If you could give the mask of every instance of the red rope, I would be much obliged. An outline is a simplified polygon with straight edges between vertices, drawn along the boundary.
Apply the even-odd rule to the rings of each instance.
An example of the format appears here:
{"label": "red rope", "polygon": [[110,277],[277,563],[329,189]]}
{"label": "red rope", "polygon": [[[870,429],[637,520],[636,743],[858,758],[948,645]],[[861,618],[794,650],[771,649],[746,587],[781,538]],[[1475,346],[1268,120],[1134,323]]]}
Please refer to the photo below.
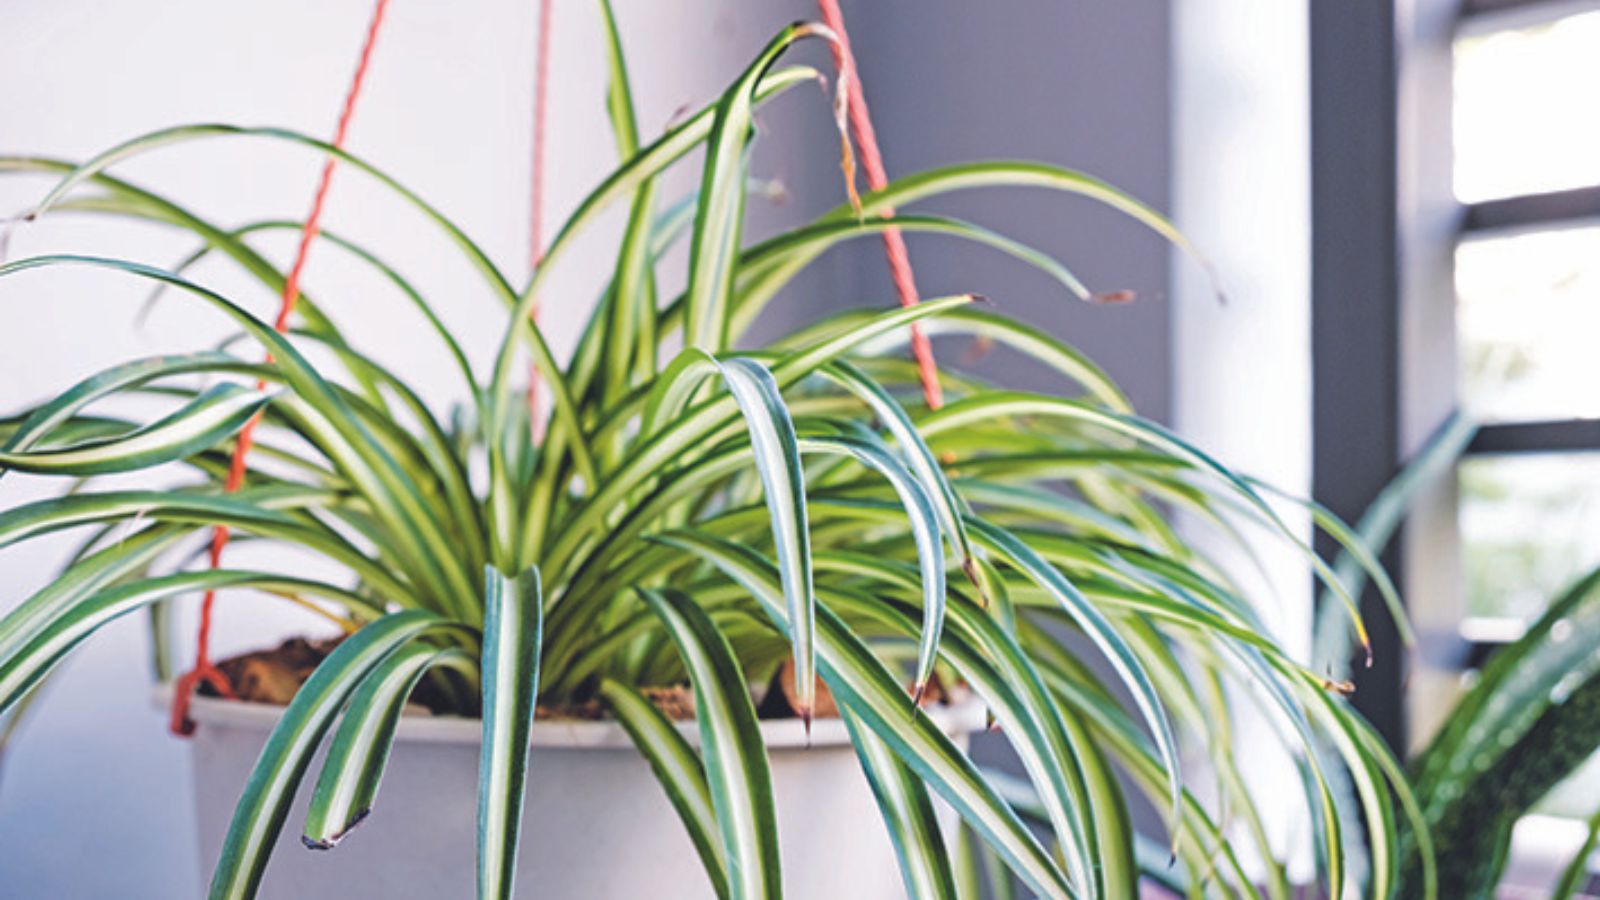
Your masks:
{"label": "red rope", "polygon": [[[530,274],[538,269],[544,255],[543,218],[548,112],[548,96],[553,0],[539,0],[535,66],[532,150],[530,174],[529,264]],[[534,443],[542,442],[543,424],[541,393],[542,381],[536,364],[530,364],[527,402]],[[539,313],[538,297],[534,297],[530,313],[536,325]]]}
{"label": "red rope", "polygon": [[[869,188],[874,191],[884,189],[888,181],[840,7],[837,0],[817,0],[824,23],[839,39],[831,45],[835,64],[847,95],[850,126],[855,136]],[[919,295],[904,238],[899,228],[890,227],[882,235],[885,253],[895,288],[902,306],[909,307],[919,303]],[[930,408],[939,409],[944,401],[930,342],[918,323],[911,327],[912,345],[926,402]],[[894,216],[894,209],[883,209],[883,216]]]}
{"label": "red rope", "polygon": [[[170,728],[177,735],[193,734],[195,724],[188,714],[194,690],[203,680],[227,698],[235,696],[229,680],[211,661],[209,642],[214,616],[215,591],[206,591],[201,606],[194,668],[177,680],[171,712]],[[295,257],[284,284],[279,312],[273,327],[280,333],[285,332],[300,295],[299,287],[311,246],[321,230],[321,219],[338,159],[331,155],[324,162],[306,223],[300,237]],[[351,84],[345,98],[332,141],[334,147],[343,149],[389,1],[377,0]],[[224,493],[236,492],[244,481],[247,457],[253,445],[253,436],[260,419],[259,413],[240,432],[224,486]],[[209,560],[211,568],[219,568],[230,534],[228,527],[218,526],[213,531]]]}

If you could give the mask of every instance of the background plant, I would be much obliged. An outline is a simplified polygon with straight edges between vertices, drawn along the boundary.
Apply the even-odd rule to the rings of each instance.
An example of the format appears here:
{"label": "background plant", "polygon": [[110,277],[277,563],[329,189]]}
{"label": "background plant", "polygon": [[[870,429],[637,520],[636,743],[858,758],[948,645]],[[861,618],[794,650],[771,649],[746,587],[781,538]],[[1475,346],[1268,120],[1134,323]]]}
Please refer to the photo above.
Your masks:
{"label": "background plant", "polygon": [[[1237,833],[1270,861],[1273,853],[1241,774],[1230,687],[1264,708],[1294,756],[1316,827],[1321,878],[1331,896],[1353,886],[1387,897],[1400,874],[1397,814],[1418,815],[1395,762],[1321,675],[1283,653],[1245,592],[1173,527],[1175,511],[1304,546],[1276,515],[1268,491],[1131,411],[1118,388],[1073,348],[955,295],[892,311],[851,309],[758,348],[738,349],[740,337],[776,292],[832,245],[891,227],[886,212],[960,189],[1018,186],[1091,196],[1187,246],[1166,221],[1137,201],[1086,175],[1040,163],[982,162],[917,173],[771,240],[745,246],[741,237],[754,109],[818,73],[774,64],[795,42],[828,34],[802,24],[783,29],[718,101],[646,144],[634,125],[620,38],[611,30],[612,116],[621,163],[561,227],[533,279],[519,290],[460,228],[389,175],[335,147],[286,130],[210,125],[163,130],[125,143],[83,164],[11,157],[0,169],[62,175],[33,215],[69,211],[116,215],[186,230],[204,246],[173,269],[88,255],[36,257],[0,266],[0,276],[71,264],[116,270],[220,310],[271,357],[261,364],[224,348],[132,362],[99,373],[0,426],[0,467],[75,480],[181,462],[190,479],[159,491],[88,488],[0,513],[0,545],[74,527],[92,534],[62,576],[0,620],[0,711],[21,702],[74,646],[112,618],[208,588],[249,589],[313,604],[359,626],[327,659],[289,707],[246,788],[211,885],[213,897],[250,896],[314,750],[332,732],[304,836],[331,847],[372,807],[403,701],[426,678],[454,712],[483,716],[479,894],[509,896],[533,705],[601,697],[655,765],[721,896],[776,896],[782,891],[769,780],[750,693],[792,659],[797,706],[808,716],[819,676],[838,702],[876,792],[913,896],[954,896],[975,874],[951,865],[932,811],[935,796],[961,814],[968,853],[1042,896],[1131,896],[1142,873],[1197,892],[1290,894],[1284,868],[1270,862],[1252,879],[1233,845]],[[223,226],[108,172],[116,162],[193,140],[259,137],[334,155],[407,200],[462,252],[507,307],[507,328],[490,371],[475,371],[439,309],[393,266],[345,235],[327,239],[385,275],[457,362],[465,399],[445,420],[336,324],[335,304],[302,301],[302,326],[283,337],[236,302],[182,274],[200,256],[222,255],[276,291],[284,276],[252,243],[292,221]],[[615,271],[569,361],[557,359],[528,315],[548,270],[607,206],[631,205]],[[1017,392],[947,371],[943,409],[918,404],[916,368],[894,354],[914,321],[936,335],[967,335],[1012,346],[1058,372],[1068,397]],[[987,705],[1028,774],[1023,783],[978,770],[912,700],[933,676],[968,683]],[[324,556],[351,573],[347,584],[244,569],[192,570],[193,544],[215,525]],[[1060,262],[980,226],[945,217],[899,215],[893,226],[978,241],[1051,274],[1071,297],[1093,296]],[[702,747],[693,750],[636,688],[688,680],[695,693]],[[672,203],[658,196],[659,174],[702,144],[706,155],[697,195]],[[257,414],[263,423],[246,488],[220,492],[234,437]],[[1205,804],[1189,791],[1177,761],[1180,740],[1208,753],[1221,803]],[[687,288],[674,298],[657,289],[655,258],[681,237],[691,244]],[[536,442],[521,384],[526,355],[552,395],[549,431]],[[1130,822],[1130,789],[1165,816],[1156,853],[1143,850]],[[141,422],[102,410],[102,401],[134,396],[168,402],[172,412]],[[1336,520],[1318,517],[1387,590],[1387,580]],[[1343,586],[1308,549],[1307,558],[1348,606]],[[1329,787],[1335,769],[1354,787],[1348,796]],[[1367,868],[1346,846],[1367,843]]]}

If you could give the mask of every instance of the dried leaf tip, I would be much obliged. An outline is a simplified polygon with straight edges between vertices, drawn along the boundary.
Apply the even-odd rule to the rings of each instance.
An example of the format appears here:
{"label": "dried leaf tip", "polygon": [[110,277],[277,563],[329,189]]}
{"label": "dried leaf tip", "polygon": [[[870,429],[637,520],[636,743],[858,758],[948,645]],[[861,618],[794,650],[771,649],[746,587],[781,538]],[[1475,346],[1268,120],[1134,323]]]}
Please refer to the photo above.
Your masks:
{"label": "dried leaf tip", "polygon": [[813,708],[808,705],[802,707],[797,711],[802,721],[805,734],[805,745],[808,750],[812,744]]}
{"label": "dried leaf tip", "polygon": [[1355,686],[1352,681],[1344,680],[1335,680],[1328,678],[1324,678],[1322,682],[1322,687],[1326,690],[1336,693],[1342,696],[1351,696],[1355,691]]}
{"label": "dried leaf tip", "polygon": [[1114,291],[1094,293],[1091,298],[1094,303],[1106,305],[1120,305],[1130,303],[1137,299],[1137,292],[1130,289],[1123,289]]}
{"label": "dried leaf tip", "polygon": [[370,807],[359,811],[343,829],[326,838],[313,838],[308,835],[302,835],[301,841],[306,849],[320,851],[327,851],[335,848],[358,826],[367,819],[372,811]]}
{"label": "dried leaf tip", "polygon": [[913,709],[921,707],[928,683],[924,680],[918,680],[913,687],[911,694],[913,701]]}
{"label": "dried leaf tip", "polygon": [[987,610],[991,604],[991,599],[986,589],[975,558],[969,555],[964,557],[961,564],[963,572],[976,591],[979,608]]}

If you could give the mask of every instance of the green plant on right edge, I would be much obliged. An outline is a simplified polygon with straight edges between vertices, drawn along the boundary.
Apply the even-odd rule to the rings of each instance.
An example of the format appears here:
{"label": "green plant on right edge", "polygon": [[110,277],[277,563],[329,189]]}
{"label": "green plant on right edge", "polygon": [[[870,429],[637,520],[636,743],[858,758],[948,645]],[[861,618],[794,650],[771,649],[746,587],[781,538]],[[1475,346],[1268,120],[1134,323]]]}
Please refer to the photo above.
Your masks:
{"label": "green plant on right edge", "polygon": [[[1439,896],[1465,899],[1491,897],[1506,867],[1514,825],[1540,801],[1600,749],[1600,571],[1595,571],[1568,588],[1520,639],[1496,652],[1428,746],[1413,762],[1414,788],[1426,816],[1438,862]],[[1567,897],[1577,885],[1592,844],[1578,853],[1561,888]],[[1420,883],[1420,862],[1414,840],[1409,843],[1406,882],[1415,890]]]}
{"label": "green plant on right edge", "polygon": [[[1521,638],[1494,653],[1424,750],[1410,761],[1410,780],[1427,826],[1420,831],[1402,822],[1403,875],[1396,895],[1409,898],[1428,890],[1426,864],[1436,864],[1438,896],[1474,900],[1492,897],[1508,865],[1513,827],[1527,813],[1600,751],[1600,570],[1594,570],[1563,591]],[[1369,559],[1382,551],[1422,492],[1442,478],[1450,477],[1477,429],[1468,417],[1458,414],[1448,420],[1370,505],[1354,530]],[[1350,656],[1349,637],[1338,625],[1341,608],[1330,594],[1320,600],[1316,658],[1339,660]],[[1556,886],[1554,897],[1567,898],[1582,885],[1600,826],[1600,797],[1586,798],[1598,807],[1588,823],[1588,836]],[[1359,558],[1346,552],[1334,566],[1348,593],[1359,594],[1366,574]]]}

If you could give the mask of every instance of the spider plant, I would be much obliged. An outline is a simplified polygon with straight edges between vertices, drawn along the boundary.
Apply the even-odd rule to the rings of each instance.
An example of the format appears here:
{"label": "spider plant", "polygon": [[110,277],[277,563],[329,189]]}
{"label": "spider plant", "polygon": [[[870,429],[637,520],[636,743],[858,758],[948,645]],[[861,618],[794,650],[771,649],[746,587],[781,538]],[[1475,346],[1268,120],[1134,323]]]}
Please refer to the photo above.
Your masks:
{"label": "spider plant", "polygon": [[[1037,162],[979,162],[916,173],[772,239],[746,245],[741,236],[755,110],[820,73],[777,62],[797,42],[829,36],[811,24],[783,28],[717,100],[646,144],[635,123],[620,39],[605,4],[611,77],[607,106],[621,161],[565,222],[531,280],[518,288],[471,238],[422,198],[365,160],[288,129],[198,125],[147,133],[83,163],[8,157],[0,170],[60,176],[32,216],[72,211],[129,218],[191,233],[201,247],[177,267],[77,254],[18,259],[0,268],[7,281],[67,265],[109,269],[223,313],[254,347],[137,360],[99,372],[0,426],[0,468],[91,483],[0,514],[0,546],[73,527],[93,531],[61,576],[0,619],[0,711],[20,702],[75,647],[112,618],[208,589],[247,590],[312,603],[358,625],[305,683],[276,727],[244,791],[211,883],[212,898],[251,897],[316,749],[329,740],[303,835],[312,846],[331,847],[374,805],[402,703],[423,678],[461,715],[482,715],[478,895],[509,897],[534,708],[600,698],[652,763],[721,897],[778,897],[782,884],[770,778],[751,692],[791,661],[795,707],[809,717],[821,680],[849,726],[913,897],[954,897],[977,877],[972,860],[1044,897],[1133,897],[1146,877],[1198,894],[1291,896],[1241,772],[1255,750],[1234,740],[1235,703],[1258,703],[1291,753],[1315,827],[1319,878],[1329,896],[1392,894],[1399,872],[1397,812],[1417,813],[1396,762],[1326,679],[1282,650],[1257,611],[1273,598],[1242,589],[1173,525],[1184,512],[1233,537],[1303,545],[1260,486],[1132,411],[1121,391],[1081,352],[958,293],[898,309],[852,308],[753,349],[739,340],[776,292],[832,246],[892,227],[974,240],[1052,275],[1067,301],[1093,296],[1060,262],[1000,234],[954,218],[891,212],[962,189],[1017,187],[1088,196],[1189,247],[1151,208],[1088,175]],[[455,359],[463,403],[447,421],[338,325],[335,300],[306,298],[298,328],[282,336],[239,301],[184,275],[197,258],[220,255],[276,292],[285,275],[255,247],[261,236],[297,222],[219,223],[109,172],[118,162],[183,144],[245,137],[331,155],[406,201],[459,251],[505,305],[507,327],[487,371],[473,367],[438,305],[354,237],[329,233],[327,241],[384,275]],[[569,360],[552,351],[529,314],[551,271],[605,208],[630,205],[613,272]],[[940,375],[949,405],[930,410],[917,399],[917,369],[897,354],[912,327],[1009,345],[1060,374],[1060,395],[1020,392],[949,370]],[[915,700],[932,679],[971,686],[1022,763],[1022,782],[977,768]],[[349,574],[339,581],[259,569],[195,569],[188,549],[214,526],[325,557]],[[638,689],[686,681],[694,692],[700,743],[692,747]],[[179,463],[188,480],[141,490],[96,488],[94,477]],[[662,172],[703,146],[699,192],[679,204],[660,197]],[[235,435],[255,416],[262,424],[244,488],[221,490]],[[684,235],[691,244],[686,289],[672,297],[657,279],[657,256]],[[521,376],[528,356],[552,398],[548,429],[535,440]],[[141,421],[102,411],[101,402],[131,396],[168,402],[171,412]],[[1182,743],[1209,755],[1206,791],[1192,792],[1178,761]],[[1132,790],[1162,814],[1161,834],[1134,834]],[[960,814],[960,835],[940,830],[934,800]],[[1356,788],[1348,802],[1328,787],[1335,768]],[[1342,593],[1328,566],[1306,549],[1307,562]]]}

